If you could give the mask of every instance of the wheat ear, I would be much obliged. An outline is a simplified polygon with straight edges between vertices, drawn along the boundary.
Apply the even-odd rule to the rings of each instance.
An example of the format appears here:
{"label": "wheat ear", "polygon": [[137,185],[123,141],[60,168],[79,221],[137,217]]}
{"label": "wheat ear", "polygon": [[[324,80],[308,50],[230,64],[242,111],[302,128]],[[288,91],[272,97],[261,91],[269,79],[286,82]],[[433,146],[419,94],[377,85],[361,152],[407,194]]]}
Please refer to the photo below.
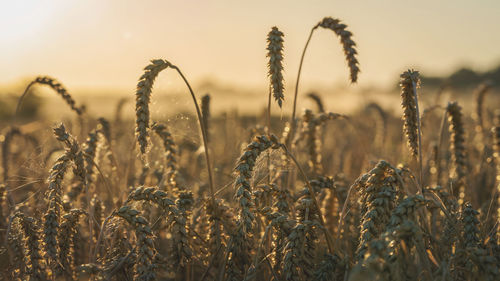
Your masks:
{"label": "wheat ear", "polygon": [[402,100],[404,127],[404,131],[408,140],[408,145],[413,156],[418,156],[419,166],[419,182],[421,186],[421,191],[423,192],[422,182],[423,178],[422,174],[423,172],[422,154],[421,131],[420,116],[417,91],[416,90],[420,84],[419,71],[409,70],[400,75],[401,96]]}
{"label": "wheat ear", "polygon": [[297,269],[301,268],[301,263],[303,262],[302,253],[301,249],[304,247],[306,232],[306,225],[302,224],[297,224],[291,231],[287,238],[287,243],[285,247],[285,252],[283,272],[284,272],[286,281],[297,281],[301,280],[299,270]]}
{"label": "wheat ear", "polygon": [[284,34],[276,27],[272,27],[271,31],[268,33],[267,42],[267,57],[269,58],[268,67],[268,75],[270,79],[270,84],[275,101],[276,101],[281,109],[284,98],[283,92],[284,88],[283,82],[284,82],[282,71],[283,73],[283,67],[282,63],[283,59],[283,50]]}
{"label": "wheat ear", "polygon": [[114,215],[122,218],[130,224],[135,230],[137,241],[137,248],[136,252],[137,256],[134,268],[134,281],[151,281],[156,280],[156,278],[154,258],[156,254],[156,250],[153,243],[153,234],[148,222],[144,217],[140,216],[138,211],[128,206],[124,206],[114,213]]}
{"label": "wheat ear", "polygon": [[[189,236],[189,215],[190,215],[192,206],[194,202],[192,193],[187,191],[181,191],[175,203],[176,207],[174,215],[171,216],[172,224],[171,228],[173,244],[173,262],[175,268],[181,266],[184,270],[188,268],[188,264],[191,260],[193,253]],[[185,276],[188,276],[189,272],[185,272]],[[181,272],[179,275],[182,276]]]}
{"label": "wheat ear", "polygon": [[68,149],[56,162],[51,169],[49,179],[48,194],[49,206],[44,216],[43,223],[43,232],[44,248],[50,269],[55,269],[56,265],[58,262],[58,242],[57,235],[59,231],[62,203],[62,189],[63,191],[62,183],[64,176],[70,163],[70,152]]}
{"label": "wheat ear", "polygon": [[[316,281],[342,280],[343,275],[340,269],[342,268],[343,264],[342,260],[336,255],[326,254],[324,258],[319,265],[314,274],[314,278],[311,280]],[[340,275],[339,273],[340,270]]]}
{"label": "wheat ear", "polygon": [[350,72],[350,79],[352,83],[356,83],[360,70],[358,65],[359,63],[356,57],[357,53],[356,48],[356,43],[352,39],[352,33],[346,29],[348,25],[342,24],[340,20],[329,17],[325,17],[317,26],[327,29],[332,30],[340,39],[346,59]]}
{"label": "wheat ear", "polygon": [[136,96],[136,132],[137,140],[139,144],[141,153],[144,154],[148,145],[148,139],[149,135],[148,131],[150,124],[150,112],[149,107],[153,85],[156,78],[160,72],[171,66],[170,62],[163,60],[152,60],[150,65],[146,66],[144,69],[144,74],[141,76],[137,85]]}
{"label": "wheat ear", "polygon": [[413,156],[419,155],[418,130],[418,113],[416,107],[416,101],[415,97],[417,93],[414,90],[414,85],[418,85],[420,80],[418,71],[409,70],[401,74],[401,81],[400,81],[403,112],[404,128],[404,132],[407,137],[407,142],[411,152]]}
{"label": "wheat ear", "polygon": [[83,114],[85,110],[84,106],[76,107],[76,103],[72,97],[67,91],[65,87],[55,79],[50,77],[44,76],[40,76],[36,78],[36,79],[29,83],[24,92],[19,99],[17,104],[16,111],[16,116],[17,116],[23,100],[28,93],[31,87],[36,84],[46,85],[53,89],[56,93],[60,95],[70,107],[74,111],[79,115]]}
{"label": "wheat ear", "polygon": [[13,280],[21,280],[21,278],[25,273],[25,262],[27,258],[24,249],[25,249],[24,244],[22,231],[20,223],[16,219],[15,215],[10,218],[9,222],[9,226],[7,229],[6,238],[6,242],[7,246],[10,251],[11,255],[10,259],[12,276]]}
{"label": "wheat ear", "polygon": [[24,280],[41,280],[43,281],[48,280],[48,273],[45,261],[42,257],[43,253],[40,246],[40,233],[39,228],[35,219],[31,217],[28,217],[21,213],[19,212],[14,214],[14,218],[19,218],[21,227],[23,231],[24,236],[25,248],[25,254],[27,258],[25,261],[26,272],[27,278],[24,278]]}
{"label": "wheat ear", "polygon": [[177,150],[176,145],[171,134],[167,130],[166,126],[162,124],[157,123],[153,123],[152,128],[155,132],[162,140],[165,152],[165,157],[167,170],[166,179],[168,183],[173,187],[178,187],[177,184],[178,169],[177,164]]}
{"label": "wheat ear", "polygon": [[388,162],[381,160],[369,173],[369,177],[364,184],[364,189],[362,192],[362,200],[365,211],[362,218],[361,227],[361,235],[356,255],[358,260],[362,260],[370,242],[371,241],[376,238],[384,231],[384,227],[388,222],[395,204],[396,190],[396,181],[394,171]]}
{"label": "wheat ear", "polygon": [[209,143],[211,138],[210,135],[210,121],[211,117],[210,104],[211,98],[210,94],[206,93],[208,94],[203,95],[201,99],[201,111],[203,119],[203,123],[207,134],[207,140]]}
{"label": "wheat ear", "polygon": [[79,217],[86,213],[79,209],[72,209],[67,213],[62,216],[59,233],[58,232],[59,252],[59,263],[57,271],[57,274],[61,274],[65,276],[70,280],[76,280],[75,261],[75,248],[74,250],[75,242],[75,237],[78,231],[78,225]]}
{"label": "wheat ear", "polygon": [[450,176],[454,181],[453,190],[454,188],[454,196],[458,190],[459,203],[464,204],[467,165],[465,142],[465,131],[462,118],[461,108],[457,102],[450,102],[447,107],[447,111],[449,125],[450,141],[450,147],[452,163],[453,164]]}

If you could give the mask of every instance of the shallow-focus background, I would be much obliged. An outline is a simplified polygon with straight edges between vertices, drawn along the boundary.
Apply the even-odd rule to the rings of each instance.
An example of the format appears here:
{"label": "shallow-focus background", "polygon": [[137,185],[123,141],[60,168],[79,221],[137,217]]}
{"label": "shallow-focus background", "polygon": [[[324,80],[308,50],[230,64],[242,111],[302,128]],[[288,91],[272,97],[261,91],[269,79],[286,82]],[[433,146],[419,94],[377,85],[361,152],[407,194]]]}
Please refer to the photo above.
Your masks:
{"label": "shallow-focus background", "polygon": [[[305,60],[300,95],[313,90],[323,97],[329,109],[336,111],[346,111],[364,106],[367,100],[399,99],[396,93],[398,75],[407,68],[419,69],[424,77],[421,93],[424,97],[433,94],[451,75],[449,94],[467,93],[485,79],[500,81],[500,32],[499,1],[432,0],[412,1],[255,1],[247,2],[223,0],[209,1],[118,1],[81,1],[3,1],[0,8],[0,97],[19,96],[27,83],[37,75],[50,75],[60,80],[78,100],[87,104],[90,112],[110,115],[112,104],[122,97],[133,97],[135,86],[144,66],[153,58],[168,59],[181,67],[199,96],[208,92],[214,97],[212,104],[215,112],[235,108],[242,112],[252,112],[265,106],[268,80],[266,74],[265,42],[268,31],[276,24],[285,34],[285,78],[286,88],[284,114],[290,114],[294,84],[301,52],[310,28],[326,15],[342,19],[353,33],[358,46],[361,73],[358,84],[350,85],[347,78],[348,74],[338,38],[326,30],[319,30],[313,38]],[[163,115],[190,108],[189,99],[183,99],[186,90],[178,76],[161,74],[155,88],[153,112]],[[61,102],[56,96],[39,92],[46,102],[42,110],[52,114]],[[308,105],[306,99],[299,99],[299,109]],[[425,77],[438,77],[443,79],[425,79]],[[134,107],[128,105],[131,114]]]}

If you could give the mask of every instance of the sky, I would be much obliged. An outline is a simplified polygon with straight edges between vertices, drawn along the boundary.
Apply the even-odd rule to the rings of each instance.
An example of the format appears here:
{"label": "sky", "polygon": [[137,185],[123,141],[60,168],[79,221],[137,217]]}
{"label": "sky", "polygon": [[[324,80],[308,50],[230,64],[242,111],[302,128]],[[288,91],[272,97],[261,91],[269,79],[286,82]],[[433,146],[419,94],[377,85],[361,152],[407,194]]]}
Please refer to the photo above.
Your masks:
{"label": "sky", "polygon": [[[133,90],[144,68],[152,58],[164,58],[179,66],[192,83],[214,80],[234,85],[265,87],[267,82],[266,36],[272,26],[276,26],[285,33],[284,52],[285,80],[290,86],[294,83],[301,52],[311,27],[326,16],[339,18],[347,25],[357,43],[361,72],[358,84],[351,87],[385,86],[397,81],[399,73],[408,68],[415,68],[428,75],[448,74],[459,66],[467,66],[477,70],[484,70],[500,63],[500,0],[422,0],[418,1],[390,0],[365,1],[273,0],[236,1],[232,0],[195,1],[147,0],[140,1],[118,0],[54,0],[12,1],[0,0],[0,85],[18,82],[42,74],[56,77],[71,89],[116,89]],[[305,84],[337,84],[349,86],[347,68],[338,38],[329,30],[318,30],[313,37],[305,59],[301,81]],[[176,83],[179,79],[173,78],[163,83]]]}

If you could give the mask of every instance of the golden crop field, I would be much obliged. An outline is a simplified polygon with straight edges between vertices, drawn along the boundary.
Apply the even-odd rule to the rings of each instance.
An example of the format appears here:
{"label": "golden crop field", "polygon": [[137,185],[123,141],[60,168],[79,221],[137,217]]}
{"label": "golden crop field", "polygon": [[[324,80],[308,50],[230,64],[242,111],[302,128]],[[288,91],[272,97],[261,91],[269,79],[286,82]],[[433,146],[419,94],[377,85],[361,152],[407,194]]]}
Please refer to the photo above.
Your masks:
{"label": "golden crop field", "polygon": [[[0,280],[137,280],[299,281],[426,280],[500,280],[500,103],[498,86],[491,78],[475,83],[472,90],[448,82],[428,89],[422,74],[414,68],[400,73],[398,98],[357,100],[355,109],[331,112],[328,93],[313,93],[301,89],[302,65],[308,60],[310,43],[320,30],[339,41],[349,82],[353,84],[362,78],[363,61],[359,60],[355,33],[344,20],[327,16],[311,27],[301,54],[297,75],[290,88],[284,81],[284,50],[287,46],[286,34],[276,27],[269,27],[262,64],[267,64],[267,90],[251,97],[266,105],[265,109],[234,97],[228,103],[237,103],[248,110],[214,110],[212,104],[230,97],[196,92],[182,66],[166,58],[155,58],[146,62],[133,96],[105,100],[106,113],[99,113],[102,99],[86,104],[57,78],[41,75],[22,85],[22,90],[2,100],[0,212]],[[190,108],[182,111],[154,89],[158,77],[181,80],[183,89],[178,91]],[[49,114],[38,112],[47,94],[58,101],[44,105]],[[166,107],[171,117],[155,116]]]}

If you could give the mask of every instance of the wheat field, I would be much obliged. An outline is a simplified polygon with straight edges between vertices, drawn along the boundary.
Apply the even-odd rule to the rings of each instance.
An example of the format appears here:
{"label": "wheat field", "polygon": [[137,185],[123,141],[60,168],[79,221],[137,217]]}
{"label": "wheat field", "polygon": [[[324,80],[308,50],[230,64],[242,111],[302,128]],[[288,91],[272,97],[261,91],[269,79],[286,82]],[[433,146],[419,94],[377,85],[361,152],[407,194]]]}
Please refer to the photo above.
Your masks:
{"label": "wheat field", "polygon": [[[44,76],[35,77],[17,97],[15,110],[1,132],[0,237],[0,280],[138,280],[228,280],[321,281],[402,280],[500,280],[500,111],[494,108],[498,103],[494,87],[487,82],[477,85],[472,106],[438,95],[422,102],[419,92],[426,87],[418,70],[409,69],[400,75],[401,113],[389,109],[395,106],[382,101],[363,104],[360,110],[349,112],[330,112],[321,94],[303,92],[300,87],[302,63],[307,59],[308,46],[317,29],[325,29],[338,39],[346,60],[346,72],[352,84],[361,78],[355,37],[343,20],[327,16],[312,27],[304,47],[294,88],[285,88],[283,50],[287,46],[286,35],[276,26],[267,33],[266,57],[261,60],[268,68],[268,95],[257,97],[268,106],[263,114],[213,113],[210,103],[217,100],[217,94],[200,95],[194,92],[180,65],[163,58],[147,61],[134,96],[115,103],[111,118],[93,114],[56,78]],[[174,121],[153,119],[150,108],[152,101],[159,98],[153,89],[157,76],[181,77],[193,110],[189,118]],[[72,114],[55,125],[49,120],[25,115],[32,107],[33,89],[47,88],[62,100]],[[292,105],[292,113],[289,117],[271,110]],[[296,105],[298,100],[308,99],[315,107],[302,109]],[[135,108],[135,116],[123,115],[124,108]]]}

